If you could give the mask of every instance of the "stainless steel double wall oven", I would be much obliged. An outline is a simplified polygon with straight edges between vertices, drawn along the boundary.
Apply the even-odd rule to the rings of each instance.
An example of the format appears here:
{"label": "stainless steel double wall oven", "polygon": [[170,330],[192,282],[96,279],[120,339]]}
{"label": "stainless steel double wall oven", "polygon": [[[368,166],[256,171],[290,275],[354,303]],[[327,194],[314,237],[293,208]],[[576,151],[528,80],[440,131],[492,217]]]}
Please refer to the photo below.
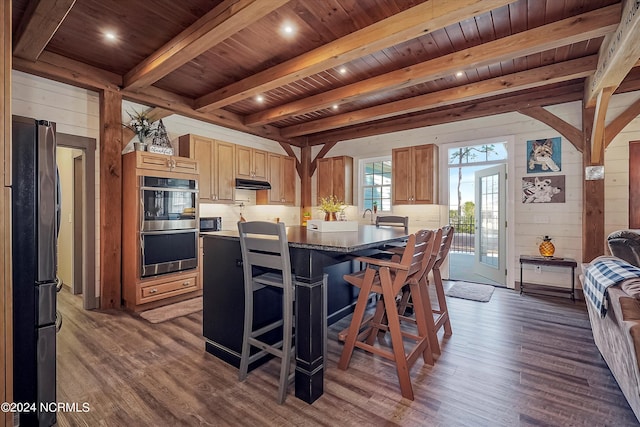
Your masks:
{"label": "stainless steel double wall oven", "polygon": [[167,273],[191,269],[197,267],[198,233],[197,214],[198,184],[196,179],[182,179],[148,176],[140,176],[140,189],[141,214],[140,223],[141,255],[141,277],[147,277]]}

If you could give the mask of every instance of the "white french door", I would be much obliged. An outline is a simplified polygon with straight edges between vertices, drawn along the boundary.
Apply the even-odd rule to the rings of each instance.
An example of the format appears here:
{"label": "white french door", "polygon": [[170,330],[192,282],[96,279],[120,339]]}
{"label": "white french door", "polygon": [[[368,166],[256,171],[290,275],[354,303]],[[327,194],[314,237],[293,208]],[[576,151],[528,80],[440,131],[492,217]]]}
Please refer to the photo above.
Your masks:
{"label": "white french door", "polygon": [[501,284],[506,285],[506,165],[502,164],[480,170],[475,172],[475,198],[476,202],[475,217],[476,230],[475,235],[475,253],[474,272],[479,275]]}

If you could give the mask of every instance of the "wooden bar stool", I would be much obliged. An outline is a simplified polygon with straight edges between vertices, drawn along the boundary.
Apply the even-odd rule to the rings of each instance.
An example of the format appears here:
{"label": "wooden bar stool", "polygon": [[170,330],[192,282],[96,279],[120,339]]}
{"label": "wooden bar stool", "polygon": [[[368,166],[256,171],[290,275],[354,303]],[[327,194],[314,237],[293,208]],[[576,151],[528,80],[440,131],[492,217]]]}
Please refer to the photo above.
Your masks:
{"label": "wooden bar stool", "polygon": [[[245,303],[244,323],[239,378],[241,382],[246,378],[249,364],[269,354],[281,359],[279,382],[278,403],[282,404],[285,400],[289,383],[293,382],[295,373],[291,366],[294,352],[293,337],[294,316],[293,312],[294,290],[286,231],[284,223],[258,222],[238,222],[244,274]],[[266,286],[282,289],[282,319],[253,330],[254,292]],[[263,335],[277,328],[282,328],[282,339],[274,343],[264,341]],[[251,347],[256,347],[260,350],[251,356]],[[254,270],[261,273],[254,276]]]}
{"label": "wooden bar stool", "polygon": [[[419,279],[419,285],[421,290],[422,306],[426,308],[425,316],[432,352],[438,355],[441,353],[439,343],[437,337],[437,330],[433,316],[431,300],[428,287],[429,283],[428,276],[436,262],[440,247],[440,243],[442,239],[442,229],[438,229],[434,234],[433,243],[431,251],[424,260],[423,272]],[[409,313],[408,308],[415,309],[412,299],[411,289],[406,286],[403,289],[402,295],[398,303],[398,311],[401,321],[417,322],[414,316]]]}
{"label": "wooden bar stool", "polygon": [[[423,307],[419,279],[423,273],[424,257],[431,254],[433,242],[433,231],[424,230],[409,237],[404,251],[400,259],[388,260],[362,257],[357,260],[367,264],[366,270],[355,274],[345,275],[344,279],[360,289],[358,298],[351,323],[346,334],[344,346],[338,367],[344,370],[348,367],[354,348],[357,347],[395,362],[401,390],[402,396],[409,399],[414,399],[409,370],[421,355],[425,363],[433,365],[433,358],[425,315],[427,309]],[[401,328],[396,302],[396,298],[405,284],[408,284],[415,298],[414,307],[416,318],[417,334]],[[371,291],[382,296],[383,312],[386,319],[384,323],[375,318],[365,319],[365,312]],[[390,331],[392,350],[377,347],[374,342],[369,344],[368,339],[371,335],[375,336],[381,330]],[[404,338],[414,343],[410,351],[405,353]]]}
{"label": "wooden bar stool", "polygon": [[435,288],[438,302],[438,309],[432,312],[437,315],[435,322],[435,331],[437,332],[440,328],[444,327],[444,336],[452,336],[452,331],[446,299],[440,268],[447,257],[451,246],[454,233],[454,227],[449,225],[442,227],[442,239],[436,260],[432,268]]}
{"label": "wooden bar stool", "polygon": [[[432,349],[435,354],[440,354],[439,345],[437,339],[435,325],[432,313],[429,309],[431,306],[431,301],[428,289],[428,274],[431,270],[436,260],[442,233],[439,228],[435,233],[428,230],[421,230],[418,234],[427,231],[432,234],[431,243],[423,260],[422,273],[418,283],[422,288],[423,306],[428,309],[425,314],[425,318]],[[416,318],[412,315],[414,307],[413,305],[410,285],[403,286],[401,295],[397,302],[398,312],[401,321],[408,321],[416,324]],[[384,316],[384,306],[379,302],[376,307],[376,311],[373,318],[383,323],[387,322]],[[395,254],[391,260],[398,261],[402,254],[403,248],[393,248],[388,251]],[[380,330],[377,334],[379,340],[383,340],[385,335],[385,330]],[[373,343],[374,336],[372,333],[367,340],[369,344]]]}

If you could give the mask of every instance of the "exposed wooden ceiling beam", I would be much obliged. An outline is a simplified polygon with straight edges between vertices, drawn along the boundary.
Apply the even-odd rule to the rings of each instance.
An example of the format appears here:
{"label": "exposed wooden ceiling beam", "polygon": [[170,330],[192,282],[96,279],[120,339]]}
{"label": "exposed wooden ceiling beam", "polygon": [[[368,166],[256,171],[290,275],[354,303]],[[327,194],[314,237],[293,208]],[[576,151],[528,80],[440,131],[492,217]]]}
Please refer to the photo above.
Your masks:
{"label": "exposed wooden ceiling beam", "polygon": [[534,106],[543,106],[559,104],[581,100],[584,93],[584,84],[582,80],[557,88],[529,90],[521,93],[491,98],[484,100],[464,103],[457,106],[419,113],[346,128],[329,131],[308,137],[308,142],[310,146],[323,144],[334,141],[342,141],[395,132],[443,124],[513,112]]}
{"label": "exposed wooden ceiling beam", "polygon": [[75,86],[93,90],[102,90],[119,91],[122,84],[122,78],[120,75],[113,73],[52,53],[44,51],[35,63],[18,57],[13,56],[13,68],[17,70],[47,78]]}
{"label": "exposed wooden ceiling beam", "polygon": [[633,120],[640,115],[640,97],[624,111],[613,120],[606,126],[605,131],[605,150],[615,137]]}
{"label": "exposed wooden ceiling beam", "polygon": [[602,164],[603,160],[601,156],[604,152],[605,140],[605,122],[608,106],[611,98],[616,88],[612,86],[602,89],[598,95],[597,98],[594,114],[594,119],[591,136],[591,163],[595,165]]}
{"label": "exposed wooden ceiling beam", "polygon": [[267,125],[258,128],[248,127],[242,122],[242,117],[234,113],[224,110],[217,110],[205,113],[193,109],[193,100],[152,86],[136,91],[122,90],[123,98],[145,104],[158,106],[172,111],[180,115],[213,124],[255,135],[276,141],[288,143],[297,146],[302,146],[305,142],[304,138],[299,139],[293,138],[284,138],[278,128]]}
{"label": "exposed wooden ceiling beam", "polygon": [[583,152],[584,140],[582,131],[540,106],[525,108],[517,111],[524,115],[526,115],[543,123],[554,129],[570,141],[579,152]]}
{"label": "exposed wooden ceiling beam", "polygon": [[465,85],[384,104],[288,127],[281,129],[281,134],[285,137],[294,137],[362,123],[369,121],[382,119],[418,111],[440,107],[477,99],[545,85],[585,77],[593,71],[597,64],[597,56],[593,56],[567,61]]}
{"label": "exposed wooden ceiling beam", "polygon": [[360,97],[380,92],[408,87],[448,76],[458,71],[490,65],[512,58],[520,57],[603,36],[614,31],[619,21],[621,6],[618,4],[573,17],[457,52],[345,86],[247,116],[244,123],[250,126],[263,124],[351,102]]}
{"label": "exposed wooden ceiling beam", "polygon": [[457,23],[462,20],[481,14],[510,3],[515,0],[458,0],[454,1],[440,0],[427,0],[427,1],[313,50],[304,54],[203,96],[196,101],[196,108],[203,111],[222,107],[304,78],[328,69],[420,36],[426,33]]}
{"label": "exposed wooden ceiling beam", "polygon": [[614,33],[606,37],[600,48],[598,66],[593,76],[588,79],[585,86],[585,105],[592,108],[595,104],[597,97],[601,94],[602,90],[610,87],[617,88],[625,77],[640,58],[640,0],[626,0],[618,27]]}
{"label": "exposed wooden ceiling beam", "polygon": [[124,80],[125,88],[132,89],[138,89],[152,84],[229,37],[288,2],[290,0],[271,0],[267,1],[255,0],[225,0],[143,61],[126,74]]}
{"label": "exposed wooden ceiling beam", "polygon": [[21,58],[31,61],[36,61],[63,21],[73,6],[76,0],[32,0],[29,5],[15,35],[13,54]]}
{"label": "exposed wooden ceiling beam", "polygon": [[184,116],[281,142],[285,142],[298,146],[304,146],[305,139],[283,138],[279,129],[272,126],[248,127],[244,124],[241,117],[228,111],[218,110],[207,113],[203,113],[193,109],[193,100],[152,86],[138,91],[126,90],[121,90],[122,80],[121,76],[48,52],[43,52],[38,61],[34,62],[14,57],[13,62],[14,69],[91,90],[105,90],[117,92],[121,92],[123,97],[129,100],[160,107]]}

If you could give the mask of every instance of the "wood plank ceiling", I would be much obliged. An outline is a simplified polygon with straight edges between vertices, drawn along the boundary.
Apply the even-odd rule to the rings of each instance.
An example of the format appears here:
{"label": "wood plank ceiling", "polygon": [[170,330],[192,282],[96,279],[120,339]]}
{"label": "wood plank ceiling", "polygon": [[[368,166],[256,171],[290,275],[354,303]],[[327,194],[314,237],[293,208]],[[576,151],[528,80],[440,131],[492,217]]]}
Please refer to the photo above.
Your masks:
{"label": "wood plank ceiling", "polygon": [[[618,0],[222,0],[81,0],[13,0],[14,68],[88,88],[121,91],[123,98],[299,146],[311,145],[582,99],[585,79],[594,74],[598,64],[598,52],[605,36],[614,32],[621,21],[622,6]],[[634,68],[617,91],[640,89],[640,73]],[[104,37],[109,30],[116,35],[112,42]]]}

